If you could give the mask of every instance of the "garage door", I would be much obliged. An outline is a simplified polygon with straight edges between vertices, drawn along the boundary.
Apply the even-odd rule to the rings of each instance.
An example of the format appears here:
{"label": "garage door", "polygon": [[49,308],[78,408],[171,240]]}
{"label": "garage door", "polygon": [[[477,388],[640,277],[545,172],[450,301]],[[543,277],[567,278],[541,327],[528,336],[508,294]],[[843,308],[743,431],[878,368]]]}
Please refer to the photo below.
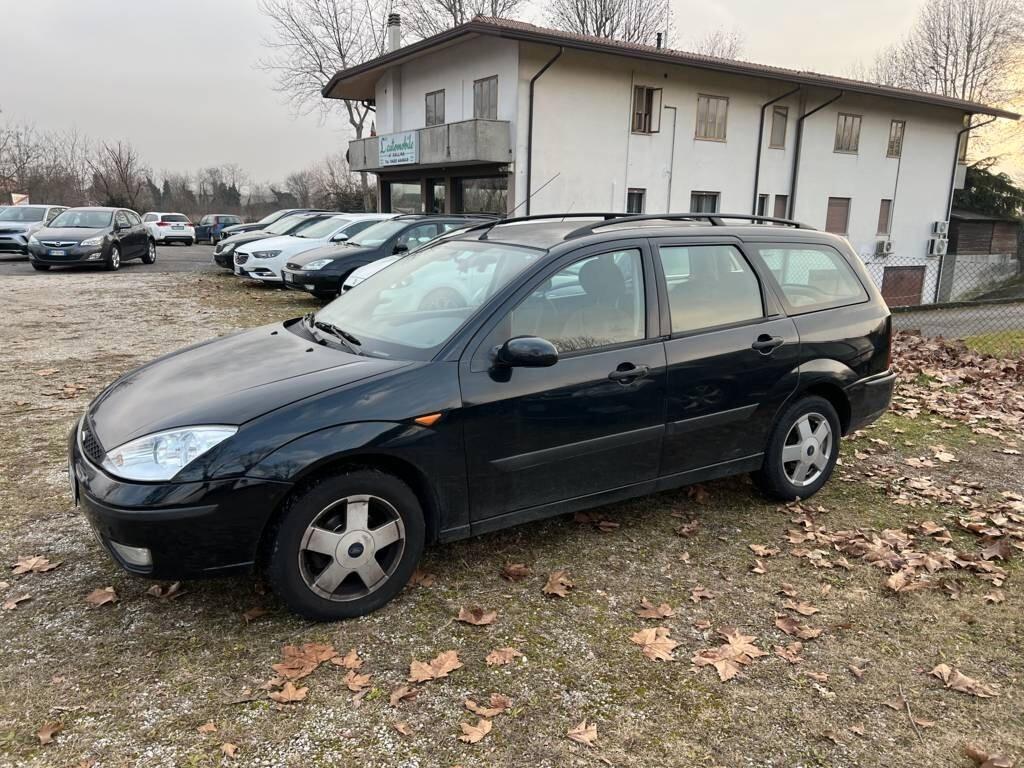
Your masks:
{"label": "garage door", "polygon": [[881,292],[884,299],[889,306],[904,306],[920,304],[925,275],[926,266],[885,267]]}

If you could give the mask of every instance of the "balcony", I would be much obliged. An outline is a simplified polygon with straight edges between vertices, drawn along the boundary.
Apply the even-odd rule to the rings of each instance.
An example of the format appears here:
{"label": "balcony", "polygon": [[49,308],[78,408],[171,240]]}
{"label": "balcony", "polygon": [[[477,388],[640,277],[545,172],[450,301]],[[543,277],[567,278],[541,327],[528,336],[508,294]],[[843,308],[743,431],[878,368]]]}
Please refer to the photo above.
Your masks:
{"label": "balcony", "polygon": [[[510,123],[506,121],[471,119],[382,136],[354,140],[349,143],[349,161],[352,171],[378,172],[446,166],[509,163],[513,160]],[[380,144],[384,139],[386,159],[381,159]]]}

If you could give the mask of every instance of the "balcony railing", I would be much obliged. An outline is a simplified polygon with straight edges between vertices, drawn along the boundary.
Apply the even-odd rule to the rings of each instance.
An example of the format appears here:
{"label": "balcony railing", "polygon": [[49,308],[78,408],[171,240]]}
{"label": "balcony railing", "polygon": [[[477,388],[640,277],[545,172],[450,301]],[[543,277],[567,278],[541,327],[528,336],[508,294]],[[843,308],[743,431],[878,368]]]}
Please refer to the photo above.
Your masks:
{"label": "balcony railing", "polygon": [[[349,162],[352,170],[374,172],[426,167],[496,163],[508,163],[512,161],[511,127],[508,121],[472,119],[427,127],[407,132],[354,140],[349,143]],[[391,154],[391,160],[381,160],[380,143],[383,138],[386,146],[395,141],[407,147],[408,134],[415,134],[415,150]]]}

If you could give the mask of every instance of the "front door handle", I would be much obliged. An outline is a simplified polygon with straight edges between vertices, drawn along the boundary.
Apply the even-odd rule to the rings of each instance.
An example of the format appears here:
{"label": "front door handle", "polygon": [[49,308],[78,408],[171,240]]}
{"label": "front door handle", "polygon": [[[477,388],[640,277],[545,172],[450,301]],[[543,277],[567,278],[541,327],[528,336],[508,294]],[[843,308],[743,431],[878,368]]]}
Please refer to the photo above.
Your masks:
{"label": "front door handle", "polygon": [[784,344],[784,339],[779,336],[771,336],[767,334],[760,334],[750,347],[764,355],[771,354],[776,348]]}
{"label": "front door handle", "polygon": [[609,379],[623,384],[627,384],[648,374],[650,370],[646,365],[637,366],[631,363],[622,363],[613,371],[608,376]]}

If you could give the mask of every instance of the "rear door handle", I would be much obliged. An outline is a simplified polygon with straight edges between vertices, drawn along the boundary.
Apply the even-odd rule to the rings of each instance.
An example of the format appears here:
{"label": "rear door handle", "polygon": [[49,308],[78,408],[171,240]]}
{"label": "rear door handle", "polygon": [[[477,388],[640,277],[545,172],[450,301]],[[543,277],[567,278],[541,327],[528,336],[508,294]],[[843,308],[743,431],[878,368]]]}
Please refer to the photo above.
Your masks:
{"label": "rear door handle", "polygon": [[751,348],[765,355],[771,354],[776,348],[784,344],[784,338],[777,336],[771,336],[767,334],[760,334],[752,344]]}
{"label": "rear door handle", "polygon": [[608,379],[625,384],[629,383],[636,379],[646,376],[650,371],[649,367],[645,365],[637,366],[631,363],[622,363],[613,371],[608,375]]}

